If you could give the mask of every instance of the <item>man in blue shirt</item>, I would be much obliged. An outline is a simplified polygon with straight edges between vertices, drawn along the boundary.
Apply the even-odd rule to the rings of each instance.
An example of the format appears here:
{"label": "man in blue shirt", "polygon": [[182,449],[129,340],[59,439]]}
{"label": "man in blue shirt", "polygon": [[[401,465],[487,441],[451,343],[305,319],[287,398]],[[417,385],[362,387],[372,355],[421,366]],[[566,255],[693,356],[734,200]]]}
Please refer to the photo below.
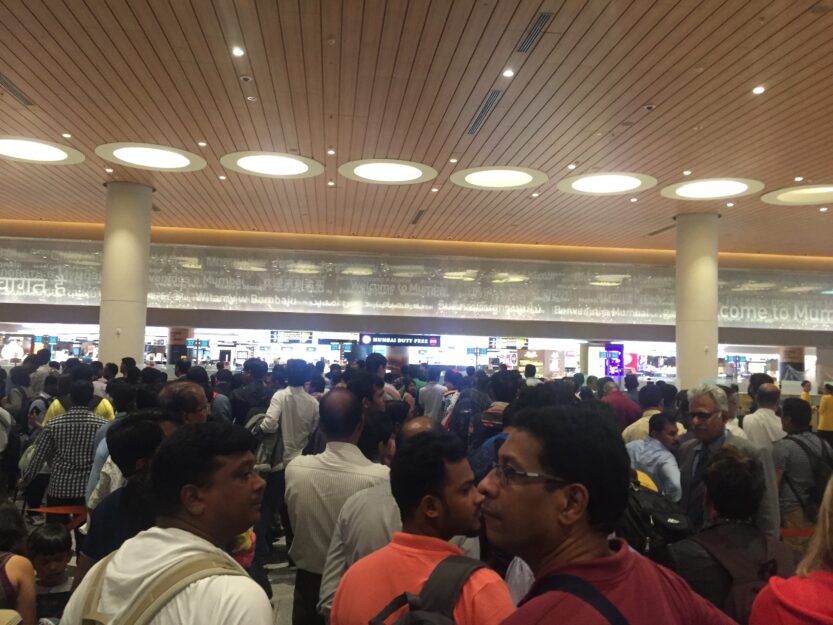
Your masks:
{"label": "man in blue shirt", "polygon": [[626,447],[630,458],[632,467],[649,475],[656,485],[661,493],[675,503],[680,501],[682,494],[680,471],[672,450],[676,448],[678,432],[676,420],[671,416],[663,412],[652,415],[649,421],[649,434],[646,438],[628,443]]}

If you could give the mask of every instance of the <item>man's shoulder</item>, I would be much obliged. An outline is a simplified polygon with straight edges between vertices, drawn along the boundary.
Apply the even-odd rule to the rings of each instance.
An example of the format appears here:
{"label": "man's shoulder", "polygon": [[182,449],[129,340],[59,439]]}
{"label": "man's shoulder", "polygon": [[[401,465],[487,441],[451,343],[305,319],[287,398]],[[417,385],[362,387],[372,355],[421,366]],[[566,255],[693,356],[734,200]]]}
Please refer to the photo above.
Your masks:
{"label": "man's shoulder", "polygon": [[[728,430],[726,433],[726,440],[725,445],[737,448],[750,454],[756,456],[760,454],[762,449],[746,439],[732,434]],[[746,427],[746,422],[744,422],[744,427]]]}

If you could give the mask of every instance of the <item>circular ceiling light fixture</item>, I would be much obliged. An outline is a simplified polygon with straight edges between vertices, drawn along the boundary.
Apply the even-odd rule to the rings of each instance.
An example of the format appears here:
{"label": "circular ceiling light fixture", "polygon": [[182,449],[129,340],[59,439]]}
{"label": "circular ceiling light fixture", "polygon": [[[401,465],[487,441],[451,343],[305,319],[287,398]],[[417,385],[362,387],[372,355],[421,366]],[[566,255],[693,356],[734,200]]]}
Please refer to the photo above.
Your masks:
{"label": "circular ceiling light fixture", "polygon": [[202,170],[206,165],[205,159],[193,153],[166,146],[151,144],[121,142],[102,145],[96,147],[95,152],[98,156],[110,162],[144,170],[180,172]]}
{"label": "circular ceiling light fixture", "polygon": [[557,186],[559,190],[569,193],[584,195],[611,195],[624,194],[653,187],[657,184],[657,180],[650,176],[638,173],[628,172],[603,172],[569,177],[559,181]]}
{"label": "circular ceiling light fixture", "polygon": [[0,135],[0,158],[20,162],[56,165],[69,165],[83,162],[85,158],[82,153],[70,147],[55,143],[22,137]]}
{"label": "circular ceiling light fixture", "polygon": [[375,184],[394,185],[415,184],[434,179],[437,175],[437,171],[429,166],[420,163],[391,159],[365,159],[345,163],[337,169],[342,176],[355,181]]}
{"label": "circular ceiling light fixture", "polygon": [[759,181],[739,178],[717,178],[713,179],[705,179],[679,183],[661,189],[661,196],[673,199],[699,201],[739,197],[755,193],[764,188],[764,183]]}
{"label": "circular ceiling light fixture", "polygon": [[270,178],[288,179],[305,178],[319,175],[324,172],[324,166],[316,161],[296,155],[284,153],[255,151],[244,151],[224,155],[220,160],[223,167],[240,173]]}
{"label": "circular ceiling light fixture", "polygon": [[827,204],[833,202],[833,184],[816,184],[812,185],[806,185],[783,188],[766,194],[761,197],[762,202],[774,205],[789,206],[814,205]]}
{"label": "circular ceiling light fixture", "polygon": [[472,189],[506,191],[537,187],[548,182],[549,178],[545,173],[533,169],[517,167],[493,166],[465,169],[450,175],[450,181],[459,186]]}
{"label": "circular ceiling light fixture", "polygon": [[766,90],[765,86],[761,85],[758,85],[752,89],[752,93],[756,95],[758,95],[763,94]]}

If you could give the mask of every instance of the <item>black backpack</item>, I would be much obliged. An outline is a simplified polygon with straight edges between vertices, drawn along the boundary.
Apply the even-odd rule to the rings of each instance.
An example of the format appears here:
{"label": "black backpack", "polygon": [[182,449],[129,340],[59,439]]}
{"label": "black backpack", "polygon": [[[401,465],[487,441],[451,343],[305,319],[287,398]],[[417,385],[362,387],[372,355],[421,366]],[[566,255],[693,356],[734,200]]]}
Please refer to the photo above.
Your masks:
{"label": "black backpack", "polygon": [[668,546],[691,535],[693,531],[691,522],[678,506],[662,495],[641,485],[633,478],[630,484],[626,509],[615,529],[616,535],[626,540],[633,549],[659,563],[668,563]]}
{"label": "black backpack", "polygon": [[491,400],[489,396],[475,389],[465,389],[460,394],[455,404],[449,419],[448,430],[455,433],[470,451],[477,448],[471,445],[469,440],[470,436],[470,427],[473,421],[479,418],[482,413],[491,406]]}
{"label": "black backpack", "polygon": [[404,593],[394,598],[379,614],[369,621],[369,625],[384,625],[386,619],[406,605],[409,609],[400,618],[395,621],[394,625],[453,625],[454,621],[453,612],[463,587],[470,576],[476,571],[486,566],[484,562],[461,556],[449,556],[440,562],[434,569],[418,595]]}
{"label": "black backpack", "polygon": [[827,484],[833,476],[833,458],[828,452],[828,446],[824,440],[819,437],[821,445],[821,454],[817,454],[808,444],[795,436],[789,435],[785,438],[795,443],[801,448],[808,458],[812,472],[813,484],[807,499],[800,496],[788,474],[784,474],[785,481],[798,500],[805,515],[809,521],[816,522],[818,514]]}

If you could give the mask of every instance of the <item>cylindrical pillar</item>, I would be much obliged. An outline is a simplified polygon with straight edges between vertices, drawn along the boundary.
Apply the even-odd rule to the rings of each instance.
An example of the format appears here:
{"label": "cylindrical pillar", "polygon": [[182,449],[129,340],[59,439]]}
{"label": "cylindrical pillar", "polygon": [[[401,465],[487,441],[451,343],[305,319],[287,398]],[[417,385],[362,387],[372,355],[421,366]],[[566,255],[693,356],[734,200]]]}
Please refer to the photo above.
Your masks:
{"label": "cylindrical pillar", "polygon": [[706,380],[712,380],[717,377],[718,361],[717,355],[718,333],[718,214],[695,213],[678,215],[676,233],[676,344],[678,384],[681,389],[690,388]]}
{"label": "cylindrical pillar", "polygon": [[584,342],[580,344],[580,353],[579,358],[578,371],[588,375],[589,369],[588,370],[589,360],[589,348],[590,344],[588,342]]}
{"label": "cylindrical pillar", "polygon": [[803,381],[805,376],[805,364],[804,360],[805,352],[804,347],[796,346],[790,347],[781,347],[779,351],[779,379],[782,381]]}
{"label": "cylindrical pillar", "polygon": [[818,347],[816,351],[817,352],[816,369],[816,384],[819,391],[823,388],[824,384],[833,382],[833,348],[829,347]]}
{"label": "cylindrical pillar", "polygon": [[104,362],[119,362],[122,357],[130,356],[136,359],[137,363],[143,363],[146,318],[153,188],[145,185],[127,182],[111,182],[106,185],[106,210],[102,268],[100,316],[100,336],[99,359]]}

